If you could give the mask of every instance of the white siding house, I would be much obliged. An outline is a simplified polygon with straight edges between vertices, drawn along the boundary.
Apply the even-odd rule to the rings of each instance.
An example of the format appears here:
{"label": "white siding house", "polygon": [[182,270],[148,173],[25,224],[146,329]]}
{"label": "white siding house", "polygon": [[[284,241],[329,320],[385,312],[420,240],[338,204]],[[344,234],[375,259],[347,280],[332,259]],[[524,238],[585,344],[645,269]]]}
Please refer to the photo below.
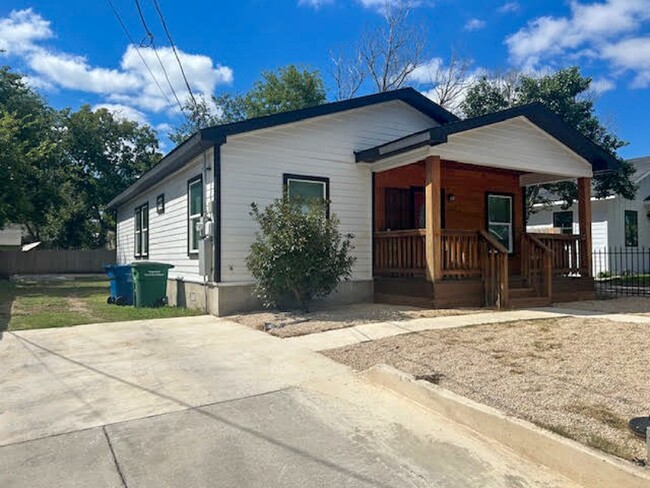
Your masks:
{"label": "white siding house", "polygon": [[[258,227],[249,214],[252,202],[262,207],[281,197],[286,186],[290,196],[292,185],[316,188],[329,200],[330,211],[339,217],[342,232],[354,234],[354,265],[350,281],[342,283],[330,299],[349,302],[373,300],[374,284],[373,265],[375,238],[372,231],[377,222],[376,176],[390,168],[409,165],[414,169],[428,157],[446,158],[445,166],[462,165],[474,175],[485,174],[491,185],[508,175],[508,188],[517,191],[530,182],[546,182],[569,177],[590,179],[593,169],[610,167],[609,157],[542,106],[532,105],[462,121],[413,89],[409,88],[202,129],[183,142],[108,205],[117,212],[117,254],[120,264],[142,259],[173,264],[167,290],[170,303],[204,308],[218,316],[259,306],[252,294],[253,281],[245,262]],[[411,184],[414,189],[424,184],[424,179]],[[201,235],[195,224],[203,223]]]}
{"label": "white siding house", "polygon": [[221,149],[222,179],[222,282],[251,282],[251,277],[244,262],[257,227],[248,214],[253,201],[262,206],[267,205],[282,194],[284,174],[329,178],[331,209],[341,220],[341,232],[354,234],[354,254],[357,258],[353,271],[353,280],[371,280],[371,214],[372,180],[370,166],[355,164],[354,150],[370,147],[437,125],[436,121],[402,102],[394,101],[339,114],[326,116],[294,124],[238,135],[229,140]]}
{"label": "white siding house", "polygon": [[[371,235],[372,227],[372,178],[369,166],[356,164],[354,151],[376,146],[456,118],[416,92],[411,89],[367,97],[369,103],[352,104],[343,110],[324,110],[322,115],[299,117],[287,123],[272,124],[230,135],[215,149],[211,143],[173,170],[154,176],[156,181],[140,191],[127,190],[117,200],[117,254],[119,263],[128,263],[141,258],[174,265],[170,272],[169,302],[209,308],[215,313],[225,314],[224,295],[250,295],[252,278],[244,263],[257,228],[249,213],[252,201],[264,207],[283,194],[283,176],[289,174],[328,179],[332,212],[341,220],[341,231],[354,234],[354,254],[356,258],[352,278],[341,298],[371,299],[372,293]],[[188,181],[202,175],[204,194],[204,215],[218,224],[220,246],[215,252],[210,276],[202,276],[199,271],[198,253],[189,254]],[[137,255],[135,243],[136,227],[135,212],[148,204],[148,255]],[[208,296],[193,285],[207,283],[213,289],[218,289],[220,297]],[[158,213],[155,201],[164,194],[164,212]],[[220,191],[214,194],[215,171],[219,173]],[[183,144],[171,154],[183,149]],[[146,173],[141,179],[153,176]]]}
{"label": "white siding house", "polygon": [[[634,182],[639,186],[635,200],[628,200],[620,196],[611,196],[601,199],[592,198],[592,233],[594,274],[609,272],[620,273],[631,269],[630,259],[626,265],[625,259],[617,259],[618,253],[624,252],[635,253],[637,250],[650,247],[650,157],[629,160],[636,168]],[[568,209],[563,209],[561,202],[557,202],[551,209],[545,209],[530,215],[527,224],[527,229],[532,232],[561,231],[553,225],[558,223],[559,214],[570,212],[574,230],[578,228],[578,212],[575,204]],[[625,226],[626,212],[633,212],[636,216],[638,224],[636,239],[630,239],[630,230],[627,243]],[[644,272],[650,271],[650,261],[634,259],[635,271]]]}

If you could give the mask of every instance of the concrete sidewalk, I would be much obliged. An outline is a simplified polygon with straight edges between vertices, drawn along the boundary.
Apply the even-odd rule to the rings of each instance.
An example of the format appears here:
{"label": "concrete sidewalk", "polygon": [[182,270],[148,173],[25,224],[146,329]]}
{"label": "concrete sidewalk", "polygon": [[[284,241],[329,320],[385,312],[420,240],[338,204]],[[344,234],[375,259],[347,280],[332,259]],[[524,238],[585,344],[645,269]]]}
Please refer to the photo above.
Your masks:
{"label": "concrete sidewalk", "polygon": [[523,459],[507,449],[423,409],[404,398],[365,382],[346,367],[314,352],[247,327],[211,317],[182,318],[5,333],[0,344],[0,358],[6,369],[0,380],[0,487],[161,487],[332,486],[549,487],[572,486],[565,478]]}
{"label": "concrete sidewalk", "polygon": [[537,320],[564,317],[584,317],[615,321],[650,324],[650,317],[630,314],[613,314],[557,307],[544,307],[532,309],[505,311],[491,311],[480,313],[408,320],[370,323],[301,336],[283,339],[287,342],[314,351],[321,351],[399,335],[430,330],[435,330],[501,323],[524,320]]}
{"label": "concrete sidewalk", "polygon": [[321,351],[388,337],[422,331],[465,327],[486,324],[491,324],[523,320],[546,319],[567,316],[567,314],[557,312],[553,309],[535,309],[531,310],[494,311],[472,314],[417,319],[401,321],[370,323],[351,327],[284,339],[283,341],[315,351]]}

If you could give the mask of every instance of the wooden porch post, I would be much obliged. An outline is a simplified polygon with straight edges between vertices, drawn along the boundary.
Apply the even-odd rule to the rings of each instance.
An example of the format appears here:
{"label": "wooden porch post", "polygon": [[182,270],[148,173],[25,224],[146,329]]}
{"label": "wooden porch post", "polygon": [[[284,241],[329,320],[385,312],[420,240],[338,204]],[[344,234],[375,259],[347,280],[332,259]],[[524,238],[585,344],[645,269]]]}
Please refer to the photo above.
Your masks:
{"label": "wooden porch post", "polygon": [[426,220],[425,224],[426,232],[425,244],[426,254],[426,277],[428,281],[436,281],[442,278],[441,247],[441,165],[439,156],[430,156],[425,159],[425,203],[426,207],[425,216]]}
{"label": "wooden porch post", "polygon": [[579,227],[580,241],[580,268],[581,274],[588,277],[592,277],[591,255],[592,257],[592,231],[591,226],[592,222],[591,205],[591,178],[585,178],[577,179],[578,191]]}

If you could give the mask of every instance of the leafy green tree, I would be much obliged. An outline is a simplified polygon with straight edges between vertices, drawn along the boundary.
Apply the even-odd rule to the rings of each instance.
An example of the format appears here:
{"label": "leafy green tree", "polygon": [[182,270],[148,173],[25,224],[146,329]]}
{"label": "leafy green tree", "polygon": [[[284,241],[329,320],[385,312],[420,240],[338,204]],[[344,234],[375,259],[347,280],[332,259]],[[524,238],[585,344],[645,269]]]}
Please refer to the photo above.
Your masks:
{"label": "leafy green tree", "polygon": [[[526,75],[519,75],[509,79],[483,77],[469,89],[467,96],[461,106],[463,113],[468,117],[474,117],[511,107],[536,102],[540,102],[564,119],[571,126],[615,156],[617,150],[627,144],[601,123],[596,114],[593,100],[589,95],[590,86],[592,81],[591,77],[583,77],[577,67],[569,67],[545,76],[537,77]],[[629,199],[634,199],[636,192],[636,187],[631,178],[635,172],[633,166],[620,158],[620,171],[611,173],[595,175],[594,180],[594,193],[598,198],[614,193]],[[534,203],[548,203],[553,194],[566,202],[566,208],[577,198],[577,188],[574,182],[562,182],[554,184],[536,186],[527,188],[528,210],[532,211]]]}
{"label": "leafy green tree", "polygon": [[199,99],[196,104],[192,103],[185,107],[187,119],[184,123],[169,134],[169,138],[178,145],[199,129],[219,124],[234,122],[256,117],[319,105],[326,102],[326,95],[323,80],[317,70],[300,69],[292,64],[274,71],[263,71],[260,80],[256,81],[249,92],[237,95],[223,94],[212,98],[213,105],[217,107],[216,112],[205,99]]}
{"label": "leafy green tree", "polygon": [[61,152],[65,167],[65,177],[60,184],[60,197],[62,204],[47,214],[47,225],[43,233],[55,246],[66,248],[91,248],[106,246],[109,233],[115,226],[114,217],[104,209],[108,202],[134,182],[141,175],[156,164],[161,157],[155,132],[149,126],[116,117],[106,109],[93,110],[86,104],[75,112],[68,109],[61,113],[64,130],[61,137]]}
{"label": "leafy green tree", "polygon": [[298,305],[306,311],[312,299],[324,297],[330,294],[342,279],[349,279],[355,258],[349,255],[352,245],[352,234],[342,235],[339,229],[339,221],[334,215],[327,217],[326,202],[308,201],[305,209],[303,202],[285,196],[261,210],[256,204],[252,204],[250,214],[261,228],[246,260],[247,265],[256,280],[256,294],[265,306],[269,307]]}
{"label": "leafy green tree", "polygon": [[39,230],[45,221],[45,214],[49,208],[57,203],[59,177],[61,173],[58,158],[58,140],[59,136],[57,115],[36,92],[28,86],[22,75],[13,71],[4,65],[0,70],[0,228],[7,223],[15,223],[25,225],[32,238],[39,239]]}

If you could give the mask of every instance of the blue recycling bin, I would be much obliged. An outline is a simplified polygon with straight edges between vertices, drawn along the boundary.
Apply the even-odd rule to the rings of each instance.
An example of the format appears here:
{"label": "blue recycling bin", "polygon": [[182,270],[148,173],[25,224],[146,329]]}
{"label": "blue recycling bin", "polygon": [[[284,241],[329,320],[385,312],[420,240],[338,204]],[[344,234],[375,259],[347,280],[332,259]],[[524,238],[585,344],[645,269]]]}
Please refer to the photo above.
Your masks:
{"label": "blue recycling bin", "polygon": [[107,300],[107,303],[119,305],[133,305],[133,281],[131,268],[131,264],[123,265],[112,264],[114,265],[105,265],[104,268],[110,281],[110,295]]}

